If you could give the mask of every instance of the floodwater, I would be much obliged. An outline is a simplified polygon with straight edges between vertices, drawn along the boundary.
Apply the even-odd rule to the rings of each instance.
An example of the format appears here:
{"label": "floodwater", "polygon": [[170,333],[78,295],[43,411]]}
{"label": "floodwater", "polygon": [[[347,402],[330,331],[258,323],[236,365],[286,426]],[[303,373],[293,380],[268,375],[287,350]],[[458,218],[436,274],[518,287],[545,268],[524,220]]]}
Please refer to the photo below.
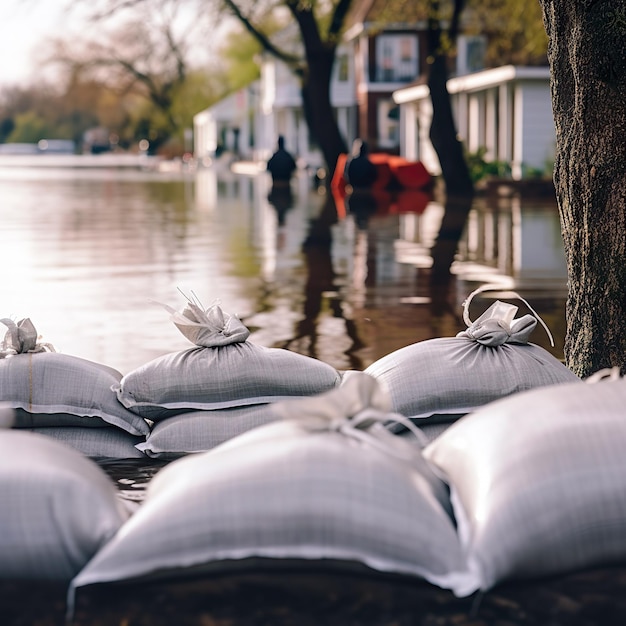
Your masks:
{"label": "floodwater", "polygon": [[[188,296],[199,300],[205,308],[218,301],[225,313],[237,314],[251,331],[249,341],[265,346],[285,348],[318,358],[340,369],[361,369],[393,350],[430,337],[449,336],[465,328],[462,303],[474,289],[489,282],[499,288],[474,299],[468,313],[473,321],[493,299],[510,297],[513,290],[528,301],[546,323],[554,338],[554,348],[539,324],[530,339],[562,359],[566,274],[556,205],[552,200],[524,202],[517,197],[475,201],[455,264],[448,310],[434,312],[429,291],[430,248],[436,236],[443,209],[438,202],[406,199],[391,206],[380,203],[357,215],[338,207],[331,196],[316,190],[303,173],[293,182],[291,199],[272,194],[266,172],[240,174],[212,169],[166,173],[116,169],[73,169],[0,167],[0,263],[1,281],[0,317],[31,318],[43,341],[52,344],[56,350],[109,365],[124,374],[159,355],[192,347],[170,321],[162,303],[181,310]],[[519,315],[528,311],[522,301],[509,300],[520,307]],[[412,209],[426,207],[420,215]]]}

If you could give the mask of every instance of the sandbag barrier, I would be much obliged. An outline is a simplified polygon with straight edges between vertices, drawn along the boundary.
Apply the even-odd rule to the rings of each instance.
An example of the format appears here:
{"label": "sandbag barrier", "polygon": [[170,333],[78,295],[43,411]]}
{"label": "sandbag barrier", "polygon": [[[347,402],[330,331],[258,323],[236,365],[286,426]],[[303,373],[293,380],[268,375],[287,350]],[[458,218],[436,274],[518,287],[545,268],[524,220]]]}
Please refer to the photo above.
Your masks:
{"label": "sandbag barrier", "polygon": [[[515,318],[516,308],[498,301],[458,336],[424,341],[387,355],[362,372],[339,372],[319,362],[310,363],[316,389],[303,386],[309,357],[298,359],[297,385],[291,388],[283,373],[297,361],[279,364],[281,354],[251,349],[243,324],[214,305],[205,311],[196,305],[170,313],[177,327],[201,344],[124,376],[110,368],[48,350],[15,350],[0,360],[0,448],[0,486],[4,535],[0,555],[0,578],[7,584],[15,578],[67,584],[70,614],[78,591],[93,586],[212,574],[232,575],[240,565],[262,559],[265,567],[287,562],[359,564],[372,572],[403,577],[444,590],[457,598],[483,598],[501,587],[623,564],[626,550],[626,498],[623,494],[626,383],[615,371],[599,373],[582,382],[550,354],[528,341],[537,322],[533,316]],[[113,483],[92,458],[115,456],[159,459],[165,465],[148,484],[143,500],[132,510],[121,506]],[[224,407],[227,375],[202,398],[202,368],[240,367],[249,362],[246,385],[238,385],[236,400]],[[135,402],[122,402],[131,386],[154,393]],[[279,392],[271,390],[266,373],[282,371]],[[38,507],[61,512],[57,516],[36,513]],[[86,437],[81,445],[71,440],[71,432]],[[190,387],[186,387],[190,365],[196,370]],[[98,438],[108,446],[106,455],[97,449]]]}

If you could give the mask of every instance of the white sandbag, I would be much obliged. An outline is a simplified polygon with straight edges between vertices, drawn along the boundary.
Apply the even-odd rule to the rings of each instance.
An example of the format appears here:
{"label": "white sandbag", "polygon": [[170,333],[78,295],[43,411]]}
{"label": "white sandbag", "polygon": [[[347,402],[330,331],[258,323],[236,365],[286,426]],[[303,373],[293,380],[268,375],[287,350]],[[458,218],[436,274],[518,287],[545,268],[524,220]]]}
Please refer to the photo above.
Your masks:
{"label": "white sandbag", "polygon": [[[211,451],[173,461],[151,480],[143,503],[124,528],[73,580],[72,589],[91,584],[159,576],[169,578],[210,570],[227,570],[231,562],[252,558],[312,560],[329,559],[368,565],[375,570],[416,575],[441,586],[463,592],[468,584],[445,485],[430,470],[419,449],[394,436],[378,423],[392,418],[385,398],[372,378],[361,374],[361,381],[318,397],[281,403],[274,407],[289,419],[259,427],[230,440]],[[345,409],[355,411],[354,418],[340,414]]]}
{"label": "white sandbag", "polygon": [[484,591],[508,579],[537,578],[623,561],[626,554],[626,380],[593,383],[574,383],[527,391],[492,403],[459,420],[424,449],[424,455],[449,482],[459,533],[467,555],[469,567]]}
{"label": "white sandbag", "polygon": [[61,442],[73,448],[88,457],[95,459],[112,459],[145,458],[145,454],[135,447],[145,441],[145,437],[134,436],[123,430],[115,427],[93,428],[85,428],[77,426],[59,426],[57,427],[31,428],[29,432],[34,432]]}
{"label": "white sandbag", "polygon": [[0,429],[7,428],[11,428],[15,421],[15,410],[11,406],[4,403],[0,403]]}
{"label": "white sandbag", "polygon": [[418,342],[395,351],[379,359],[364,370],[387,387],[391,396],[393,411],[414,419],[417,423],[426,418],[431,422],[451,422],[489,402],[522,391],[543,386],[580,381],[577,376],[544,348],[527,341],[538,320],[530,314],[514,320],[517,307],[497,301],[472,324],[467,318],[468,328],[455,337],[439,338]]}
{"label": "white sandbag", "polygon": [[25,431],[0,430],[0,579],[58,580],[69,581],[114,534],[129,515],[119,501],[114,484],[102,470],[92,461],[73,449],[49,438]]}
{"label": "white sandbag", "polygon": [[174,323],[197,347],[179,352],[163,355],[126,374],[115,388],[119,401],[136,414],[156,422],[187,411],[220,409],[275,402],[292,397],[316,395],[339,385],[341,378],[337,369],[316,359],[281,349],[258,346],[247,341],[249,331],[235,316],[224,314],[218,305],[214,305],[205,312],[190,302],[182,314],[170,309]]}
{"label": "white sandbag", "polygon": [[153,458],[174,458],[187,454],[207,451],[228,440],[252,429],[280,419],[274,411],[272,404],[267,404],[208,411],[195,411],[171,417],[156,423],[145,441],[137,443],[137,450]]}
{"label": "white sandbag", "polygon": [[121,404],[112,388],[122,377],[121,373],[110,367],[77,357],[51,352],[23,353],[0,359],[0,401],[16,409],[14,428],[27,428],[47,426],[115,426],[134,435],[146,436],[150,429],[145,420],[130,411]]}

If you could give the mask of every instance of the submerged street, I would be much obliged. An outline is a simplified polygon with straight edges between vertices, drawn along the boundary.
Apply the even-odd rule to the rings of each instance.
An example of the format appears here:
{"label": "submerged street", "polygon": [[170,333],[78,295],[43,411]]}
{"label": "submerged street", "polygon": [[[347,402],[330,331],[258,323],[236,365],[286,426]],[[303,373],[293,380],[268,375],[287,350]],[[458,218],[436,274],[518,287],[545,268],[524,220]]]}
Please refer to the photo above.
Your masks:
{"label": "submerged street", "polygon": [[[123,374],[157,356],[190,347],[159,302],[180,310],[192,293],[206,308],[217,300],[225,312],[238,315],[251,332],[250,341],[264,346],[281,347],[318,358],[340,369],[362,369],[389,352],[426,338],[452,335],[464,329],[462,301],[481,284],[492,283],[502,288],[475,298],[469,314],[475,320],[494,298],[504,298],[513,288],[543,317],[555,339],[552,349],[547,336],[538,326],[530,339],[562,358],[564,327],[565,271],[556,205],[551,201],[476,200],[462,241],[447,311],[433,313],[429,288],[430,251],[444,208],[430,201],[421,215],[411,211],[411,205],[376,206],[357,216],[344,209],[338,213],[333,197],[316,189],[304,172],[292,181],[292,193],[287,206],[271,195],[268,174],[242,175],[211,169],[167,173],[117,169],[3,168],[0,172],[3,228],[0,237],[0,259],[3,276],[2,316],[17,319],[29,316],[43,340],[63,352],[109,365]],[[512,300],[525,313],[525,304]]]}

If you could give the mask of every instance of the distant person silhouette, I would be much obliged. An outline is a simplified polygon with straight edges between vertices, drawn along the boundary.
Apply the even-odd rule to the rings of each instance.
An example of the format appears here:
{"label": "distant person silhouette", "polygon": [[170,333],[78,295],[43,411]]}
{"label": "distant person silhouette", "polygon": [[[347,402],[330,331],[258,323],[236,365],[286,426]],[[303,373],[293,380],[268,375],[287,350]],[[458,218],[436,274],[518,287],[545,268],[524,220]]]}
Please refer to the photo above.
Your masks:
{"label": "distant person silhouette", "polygon": [[268,161],[267,168],[271,175],[274,186],[288,185],[293,174],[297,167],[295,160],[291,154],[285,148],[285,141],[283,136],[278,136],[277,150]]}
{"label": "distant person silhouette", "polygon": [[351,156],[347,162],[344,171],[344,177],[347,183],[354,189],[366,189],[371,188],[377,177],[377,168],[368,157],[369,151],[368,143],[357,138],[353,143]]}

